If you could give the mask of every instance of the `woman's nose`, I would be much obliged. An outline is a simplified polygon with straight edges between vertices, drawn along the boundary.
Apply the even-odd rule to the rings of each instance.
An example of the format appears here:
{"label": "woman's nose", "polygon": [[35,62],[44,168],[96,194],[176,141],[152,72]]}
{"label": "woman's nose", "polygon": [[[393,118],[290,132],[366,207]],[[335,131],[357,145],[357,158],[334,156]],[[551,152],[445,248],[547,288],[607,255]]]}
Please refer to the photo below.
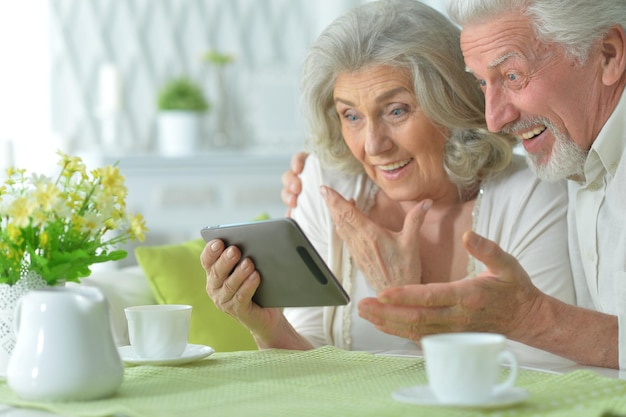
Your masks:
{"label": "woman's nose", "polygon": [[369,123],[366,131],[365,148],[365,152],[370,155],[377,155],[389,149],[394,145],[388,131],[382,123]]}

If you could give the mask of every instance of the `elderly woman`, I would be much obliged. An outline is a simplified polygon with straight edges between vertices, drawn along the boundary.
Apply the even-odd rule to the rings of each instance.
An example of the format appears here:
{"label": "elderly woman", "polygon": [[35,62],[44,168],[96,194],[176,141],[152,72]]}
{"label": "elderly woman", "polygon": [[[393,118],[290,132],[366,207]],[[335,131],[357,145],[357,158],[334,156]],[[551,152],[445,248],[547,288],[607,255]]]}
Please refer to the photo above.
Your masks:
{"label": "elderly woman", "polygon": [[[575,300],[572,283],[562,278],[570,276],[566,238],[565,211],[566,197],[564,183],[541,183],[529,172],[522,158],[513,156],[511,138],[489,133],[485,128],[483,93],[465,70],[459,46],[459,30],[438,12],[414,0],[392,0],[368,3],[354,9],[332,23],[315,41],[304,63],[302,84],[304,105],[311,129],[310,148],[311,152],[301,176],[302,190],[292,214],[353,299],[347,306],[275,309],[262,308],[250,301],[262,278],[249,258],[238,264],[241,252],[235,247],[225,248],[223,241],[208,242],[201,259],[207,274],[207,292],[217,306],[248,326],[260,348],[308,349],[327,344],[350,350],[411,353],[418,351],[417,342],[386,334],[358,316],[355,303],[390,285],[447,282],[473,276],[485,267],[469,257],[461,242],[462,233],[471,229],[497,242],[522,263],[539,289],[572,304]],[[350,242],[337,228],[320,192],[326,194],[338,192],[381,229],[397,233],[411,229],[406,248],[419,248],[419,256],[390,256],[386,261],[411,272],[409,282],[391,282],[367,268],[372,263],[350,256],[358,242]],[[511,341],[511,347],[525,363],[559,358]]]}

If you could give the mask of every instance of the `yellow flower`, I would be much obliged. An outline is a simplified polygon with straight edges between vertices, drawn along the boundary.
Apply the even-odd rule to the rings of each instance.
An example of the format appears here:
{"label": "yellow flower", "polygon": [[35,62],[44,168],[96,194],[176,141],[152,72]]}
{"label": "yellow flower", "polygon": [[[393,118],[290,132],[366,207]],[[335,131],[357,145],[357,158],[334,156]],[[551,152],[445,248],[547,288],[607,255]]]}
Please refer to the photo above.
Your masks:
{"label": "yellow flower", "polygon": [[119,169],[114,166],[108,166],[95,170],[94,175],[101,179],[100,183],[104,191],[109,193],[120,197],[125,198],[127,191],[124,185],[124,177],[120,173]]}
{"label": "yellow flower", "polygon": [[97,212],[87,212],[81,220],[81,232],[86,233],[90,233],[98,230],[102,228],[103,224]]}
{"label": "yellow flower", "polygon": [[61,197],[61,191],[55,185],[50,182],[45,181],[41,181],[36,183],[36,189],[33,195],[35,200],[42,210],[46,211],[50,211],[54,207]]}
{"label": "yellow flower", "polygon": [[136,214],[130,217],[130,224],[131,236],[135,236],[137,240],[143,241],[145,238],[145,233],[148,230],[146,226],[144,218],[141,214]]}
{"label": "yellow flower", "polygon": [[45,231],[41,232],[40,241],[42,247],[48,247],[50,241],[49,236],[49,234]]}
{"label": "yellow flower", "polygon": [[18,227],[27,227],[30,223],[30,218],[36,206],[36,202],[30,199],[23,197],[19,197],[11,203],[6,213],[13,219],[13,224]]}
{"label": "yellow flower", "polygon": [[62,157],[58,165],[63,168],[61,175],[67,177],[71,177],[76,173],[80,174],[82,178],[87,178],[86,172],[86,168],[80,157],[73,157],[66,154],[60,151],[57,151],[57,154]]}
{"label": "yellow flower", "polygon": [[48,213],[47,213],[43,211],[35,211],[32,215],[31,221],[33,226],[39,228],[45,228],[49,220],[48,217]]}
{"label": "yellow flower", "polygon": [[22,232],[20,228],[14,224],[9,224],[7,227],[7,234],[9,238],[9,242],[10,242],[17,246],[18,245],[22,244],[23,240],[22,236]]}
{"label": "yellow flower", "polygon": [[15,284],[25,272],[33,271],[42,276],[51,285],[60,279],[77,282],[82,277],[89,275],[89,267],[95,263],[117,260],[126,256],[126,252],[118,248],[118,244],[131,240],[144,240],[147,230],[142,215],[127,213],[125,200],[127,193],[123,177],[116,166],[108,166],[88,171],[82,160],[58,151],[60,170],[56,179],[36,174],[27,176],[25,170],[11,167],[7,171],[7,179],[0,186],[0,252],[0,283]]}

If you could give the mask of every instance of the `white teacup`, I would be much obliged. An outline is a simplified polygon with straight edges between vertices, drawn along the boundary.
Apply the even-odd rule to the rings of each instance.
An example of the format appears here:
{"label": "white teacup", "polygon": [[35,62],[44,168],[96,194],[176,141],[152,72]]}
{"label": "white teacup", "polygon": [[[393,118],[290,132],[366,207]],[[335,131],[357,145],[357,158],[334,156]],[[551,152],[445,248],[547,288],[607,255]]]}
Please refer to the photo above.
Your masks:
{"label": "white teacup", "polygon": [[[438,401],[446,403],[477,404],[490,400],[514,385],[518,371],[518,363],[515,356],[512,352],[505,350],[505,343],[506,339],[503,335],[488,333],[451,333],[426,336],[421,341],[425,359],[426,371],[430,388]],[[502,382],[502,364],[508,364],[510,368],[509,376]]]}
{"label": "white teacup", "polygon": [[188,342],[189,327],[192,310],[192,305],[165,304],[163,305],[152,305],[134,306],[125,308],[125,313],[127,318],[130,343],[137,357],[148,359],[160,359],[180,357],[185,350]]}

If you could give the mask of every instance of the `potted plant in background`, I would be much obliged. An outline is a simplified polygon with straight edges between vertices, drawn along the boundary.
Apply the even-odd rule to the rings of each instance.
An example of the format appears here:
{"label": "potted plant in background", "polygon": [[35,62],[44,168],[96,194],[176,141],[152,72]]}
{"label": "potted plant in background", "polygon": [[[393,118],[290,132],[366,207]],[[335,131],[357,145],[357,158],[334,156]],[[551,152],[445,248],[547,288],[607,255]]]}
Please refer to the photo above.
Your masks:
{"label": "potted plant in background", "polygon": [[127,193],[123,177],[116,166],[105,166],[89,172],[80,158],[70,156],[59,151],[61,170],[55,179],[44,175],[34,174],[28,175],[24,169],[8,168],[6,180],[0,186],[0,372],[4,372],[15,343],[15,335],[13,331],[13,318],[18,298],[30,290],[67,282],[77,282],[91,273],[90,266],[96,263],[119,260],[127,255],[126,251],[119,249],[117,245],[130,239],[143,241],[147,229],[142,215],[127,213],[125,201]]}
{"label": "potted plant in background", "polygon": [[201,86],[187,77],[183,76],[168,80],[162,87],[158,95],[157,106],[159,111],[158,118],[158,145],[160,152],[167,156],[176,156],[187,155],[196,151],[201,129],[201,118],[204,112],[210,109],[210,104],[204,95]]}

